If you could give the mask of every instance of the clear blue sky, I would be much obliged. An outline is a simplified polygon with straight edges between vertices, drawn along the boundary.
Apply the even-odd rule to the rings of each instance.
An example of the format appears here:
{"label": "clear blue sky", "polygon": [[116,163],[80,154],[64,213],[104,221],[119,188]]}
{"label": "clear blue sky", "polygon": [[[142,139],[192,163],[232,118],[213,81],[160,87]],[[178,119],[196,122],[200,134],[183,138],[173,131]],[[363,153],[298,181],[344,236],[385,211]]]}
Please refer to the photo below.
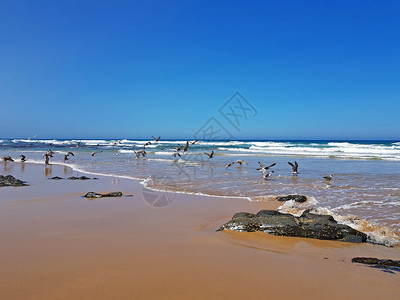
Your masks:
{"label": "clear blue sky", "polygon": [[350,0],[328,1],[139,1],[8,1],[0,0],[0,100],[1,106],[0,137],[77,138],[146,138],[152,135],[161,135],[165,138],[191,137],[211,116],[221,118],[217,111],[234,92],[239,91],[258,110],[258,115],[241,124],[240,132],[232,131],[235,138],[284,139],[400,139],[400,1],[354,1]]}

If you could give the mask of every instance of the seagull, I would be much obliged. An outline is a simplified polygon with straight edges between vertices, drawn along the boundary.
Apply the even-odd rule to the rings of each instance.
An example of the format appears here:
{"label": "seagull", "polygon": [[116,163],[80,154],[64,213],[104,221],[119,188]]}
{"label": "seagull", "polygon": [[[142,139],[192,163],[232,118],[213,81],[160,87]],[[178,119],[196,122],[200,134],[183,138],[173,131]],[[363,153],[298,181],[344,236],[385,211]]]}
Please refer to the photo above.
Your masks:
{"label": "seagull", "polygon": [[146,152],[145,150],[140,150],[138,151],[134,151],[136,155],[137,160],[138,159],[142,156],[143,157],[145,157],[147,153]]}
{"label": "seagull", "polygon": [[226,169],[233,165],[234,164],[236,163],[234,162],[232,162],[226,165]]}
{"label": "seagull", "polygon": [[287,163],[292,167],[292,173],[294,174],[298,174],[298,162],[297,164],[296,160],[294,164],[290,162]]}
{"label": "seagull", "polygon": [[177,152],[174,152],[173,155],[174,157],[178,156],[181,157],[181,154]]}
{"label": "seagull", "polygon": [[173,148],[176,150],[174,151],[179,151],[184,149],[184,146],[183,146],[179,144],[178,143],[178,147]]}
{"label": "seagull", "polygon": [[26,159],[25,155],[20,155],[21,159],[21,162],[25,162],[26,160]]}
{"label": "seagull", "polygon": [[210,152],[212,153],[205,153],[207,152],[203,153],[207,155],[209,159],[213,158],[214,154],[214,151]]}
{"label": "seagull", "polygon": [[269,172],[265,172],[267,171],[263,169],[262,171],[263,175],[264,180],[265,179],[268,179],[271,175],[271,174],[275,172],[272,170]]}
{"label": "seagull", "polygon": [[70,159],[68,159],[68,154],[66,155],[64,155],[64,162]]}
{"label": "seagull", "polygon": [[69,156],[70,155],[74,156],[74,153],[72,152],[68,152],[67,155]]}
{"label": "seagull", "polygon": [[258,162],[258,163],[260,166],[261,167],[256,170],[262,170],[266,171],[270,168],[276,165],[276,163],[274,163],[268,166],[263,165],[261,162]]}
{"label": "seagull", "polygon": [[147,142],[144,144],[144,148],[147,146],[153,144],[151,142]]}
{"label": "seagull", "polygon": [[54,157],[53,156],[52,154],[55,152],[50,151],[52,152],[45,152],[47,153],[43,154],[43,157],[45,157],[45,164],[48,165],[49,165],[49,161],[50,157]]}
{"label": "seagull", "polygon": [[189,141],[187,141],[185,147],[183,148],[183,152],[186,152],[188,149],[189,145]]}
{"label": "seagull", "polygon": [[153,135],[152,138],[156,141],[154,142],[158,142],[160,140],[161,136],[160,136],[157,138],[156,139]]}
{"label": "seagull", "polygon": [[9,161],[14,162],[14,160],[9,156],[6,156],[2,157],[2,160],[5,162]]}
{"label": "seagull", "polygon": [[197,138],[195,141],[191,141],[190,144],[191,145],[193,145],[199,141]]}
{"label": "seagull", "polygon": [[244,164],[248,165],[246,164],[248,163],[243,160],[237,160],[236,163],[240,165]]}
{"label": "seagull", "polygon": [[99,151],[97,152],[93,152],[92,151],[91,156],[94,156],[98,153],[100,153],[104,151]]}
{"label": "seagull", "polygon": [[322,177],[328,181],[331,181],[333,177],[333,175],[331,174],[327,176]]}

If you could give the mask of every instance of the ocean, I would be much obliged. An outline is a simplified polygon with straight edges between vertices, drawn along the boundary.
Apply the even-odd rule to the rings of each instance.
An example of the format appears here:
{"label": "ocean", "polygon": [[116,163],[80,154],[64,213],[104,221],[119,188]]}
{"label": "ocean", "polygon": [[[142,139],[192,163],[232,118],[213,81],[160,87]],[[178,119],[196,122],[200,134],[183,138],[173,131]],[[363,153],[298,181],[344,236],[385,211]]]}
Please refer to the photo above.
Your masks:
{"label": "ocean", "polygon": [[[14,158],[17,163],[3,163],[3,169],[15,167],[19,161],[19,155],[24,154],[30,163],[44,164],[43,153],[50,149],[55,152],[49,163],[70,166],[73,170],[102,175],[110,175],[140,180],[145,188],[158,191],[188,193],[229,197],[241,197],[245,201],[272,201],[277,195],[298,194],[306,195],[309,200],[302,205],[288,201],[280,207],[280,211],[299,215],[306,209],[323,214],[331,214],[340,222],[367,233],[371,242],[392,246],[400,243],[400,141],[289,141],[241,140],[219,141],[200,141],[190,146],[182,157],[173,157],[175,147],[186,144],[186,140],[162,140],[158,141],[125,139],[83,140],[59,139],[46,140],[36,139],[0,139],[0,157],[8,155]],[[266,165],[277,164],[271,169],[275,172],[266,180],[261,175],[258,162]],[[146,147],[147,157],[136,159],[135,151],[142,150],[147,141],[153,142]],[[289,163],[296,161],[299,165],[298,174],[293,176]],[[226,165],[239,159],[246,161],[247,165],[234,164],[227,169]],[[69,161],[63,161],[64,155],[71,150],[76,156],[69,156]],[[333,179],[329,182],[322,177],[333,174]],[[211,160],[204,153],[216,152]],[[98,152],[92,157],[91,152]]]}

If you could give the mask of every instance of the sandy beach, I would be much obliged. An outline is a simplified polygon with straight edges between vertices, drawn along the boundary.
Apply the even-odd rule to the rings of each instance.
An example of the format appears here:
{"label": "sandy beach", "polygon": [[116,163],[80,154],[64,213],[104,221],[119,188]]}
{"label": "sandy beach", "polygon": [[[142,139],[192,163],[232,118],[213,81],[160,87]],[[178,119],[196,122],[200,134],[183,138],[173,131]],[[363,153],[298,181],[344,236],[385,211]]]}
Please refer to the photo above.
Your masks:
{"label": "sandy beach", "polygon": [[[0,187],[0,254],[2,267],[0,271],[0,299],[152,299],[238,299],[243,298],[268,299],[289,298],[304,299],[374,299],[378,297],[386,299],[399,299],[400,292],[398,272],[385,272],[379,269],[351,263],[351,258],[359,255],[400,260],[400,248],[366,244],[358,244],[298,238],[279,237],[261,233],[245,233],[229,231],[217,232],[219,226],[229,220],[234,213],[241,211],[256,212],[262,209],[277,209],[279,202],[252,202],[237,198],[222,198],[180,194],[168,194],[170,205],[163,207],[153,207],[150,195],[157,197],[157,193],[144,190],[138,181],[113,177],[97,176],[97,180],[76,181],[66,180],[48,180],[53,176],[65,177],[86,175],[66,167],[55,165],[50,166],[14,163],[1,164],[2,175],[10,174],[27,182],[30,187]],[[132,197],[89,199],[81,197],[89,191],[102,192],[120,191]]]}

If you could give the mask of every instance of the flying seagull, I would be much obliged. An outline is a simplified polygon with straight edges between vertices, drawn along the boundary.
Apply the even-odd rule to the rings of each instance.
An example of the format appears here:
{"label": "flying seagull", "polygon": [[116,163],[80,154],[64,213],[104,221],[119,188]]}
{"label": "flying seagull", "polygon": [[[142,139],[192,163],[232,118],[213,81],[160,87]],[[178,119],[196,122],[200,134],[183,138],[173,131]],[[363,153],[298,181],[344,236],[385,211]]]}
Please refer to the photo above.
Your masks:
{"label": "flying seagull", "polygon": [[214,151],[210,152],[212,153],[205,153],[207,152],[203,153],[207,155],[209,159],[213,158],[214,154]]}
{"label": "flying seagull", "polygon": [[26,156],[24,155],[20,155],[21,158],[21,162],[25,162],[26,160]]}
{"label": "flying seagull", "polygon": [[294,174],[298,174],[298,162],[297,164],[296,160],[294,164],[290,162],[287,163],[292,167],[292,173]]}
{"label": "flying seagull", "polygon": [[246,164],[248,163],[243,160],[237,160],[236,163],[240,165],[244,164],[248,165]]}
{"label": "flying seagull", "polygon": [[226,165],[226,169],[233,165],[234,164],[236,163],[234,162],[232,162]]}
{"label": "flying seagull", "polygon": [[97,153],[101,153],[103,151],[99,151],[97,152],[93,152],[92,151],[91,156],[95,156]]}
{"label": "flying seagull", "polygon": [[195,141],[191,141],[190,144],[191,145],[193,145],[199,141],[197,138]]}
{"label": "flying seagull", "polygon": [[186,152],[188,149],[189,145],[189,141],[187,141],[185,147],[183,148],[183,152]]}
{"label": "flying seagull", "polygon": [[264,179],[268,179],[271,175],[271,174],[275,172],[272,170],[269,172],[267,172],[267,171],[263,169],[262,172],[263,177]]}
{"label": "flying seagull", "polygon": [[14,160],[9,156],[6,156],[2,157],[2,160],[5,162],[9,161],[14,162]]}
{"label": "flying seagull", "polygon": [[260,166],[261,167],[256,170],[262,170],[266,171],[270,168],[276,165],[276,163],[274,163],[268,166],[263,165],[261,162],[258,162],[258,163]]}
{"label": "flying seagull", "polygon": [[174,157],[178,156],[181,157],[181,154],[178,152],[174,152],[173,155]]}
{"label": "flying seagull", "polygon": [[157,138],[156,139],[153,135],[152,138],[156,141],[154,142],[158,142],[160,140],[161,136],[160,136]]}

